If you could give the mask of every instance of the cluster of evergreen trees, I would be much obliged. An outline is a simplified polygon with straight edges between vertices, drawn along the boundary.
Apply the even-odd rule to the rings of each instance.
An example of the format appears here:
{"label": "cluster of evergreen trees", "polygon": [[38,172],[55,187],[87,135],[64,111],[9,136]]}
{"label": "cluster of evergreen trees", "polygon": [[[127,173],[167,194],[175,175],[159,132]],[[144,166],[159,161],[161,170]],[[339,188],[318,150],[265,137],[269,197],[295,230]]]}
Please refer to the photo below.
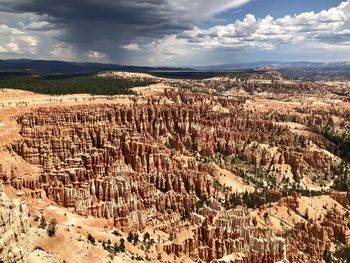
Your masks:
{"label": "cluster of evergreen trees", "polygon": [[40,219],[39,228],[46,229],[47,226],[47,230],[48,236],[52,237],[55,236],[55,235],[57,231],[57,220],[55,218],[51,219],[50,223],[48,225],[47,223],[44,216],[43,215]]}
{"label": "cluster of evergreen trees", "polygon": [[329,126],[328,125],[321,133],[324,137],[333,143],[339,148],[340,152],[340,157],[345,161],[349,162],[350,160],[350,137],[347,133],[338,134],[335,132],[333,127]]}
{"label": "cluster of evergreen trees", "polygon": [[350,167],[349,163],[343,161],[337,166],[333,166],[331,167],[331,171],[335,177],[334,182],[332,188],[337,191],[348,192],[349,194],[350,190],[350,185],[349,181],[350,177]]}
{"label": "cluster of evergreen trees", "polygon": [[17,89],[35,92],[37,93],[53,95],[59,95],[83,93],[94,95],[111,95],[130,94],[134,94],[131,88],[139,86],[145,86],[155,83],[150,81],[138,80],[115,79],[107,78],[99,78],[92,75],[64,75],[44,75],[11,77],[7,77],[0,79],[0,88]]}
{"label": "cluster of evergreen trees", "polygon": [[346,246],[338,248],[334,253],[333,253],[328,250],[328,249],[324,251],[324,253],[323,258],[326,263],[337,263],[342,262],[346,263],[350,262],[350,248],[349,246]]}
{"label": "cluster of evergreen trees", "polygon": [[282,198],[293,195],[293,193],[297,193],[303,196],[319,196],[324,194],[326,192],[320,191],[310,190],[296,187],[294,184],[292,188],[281,189],[273,196],[269,190],[265,188],[262,190],[258,190],[253,192],[249,192],[245,191],[244,193],[234,193],[225,196],[225,205],[228,209],[231,206],[243,205],[249,208],[257,208],[260,206],[274,202],[276,202]]}
{"label": "cluster of evergreen trees", "polygon": [[103,240],[102,244],[102,247],[109,252],[113,254],[124,252],[125,252],[126,248],[125,245],[125,241],[122,237],[119,242],[119,243],[120,244],[116,243],[113,245],[112,246],[110,239],[106,244]]}

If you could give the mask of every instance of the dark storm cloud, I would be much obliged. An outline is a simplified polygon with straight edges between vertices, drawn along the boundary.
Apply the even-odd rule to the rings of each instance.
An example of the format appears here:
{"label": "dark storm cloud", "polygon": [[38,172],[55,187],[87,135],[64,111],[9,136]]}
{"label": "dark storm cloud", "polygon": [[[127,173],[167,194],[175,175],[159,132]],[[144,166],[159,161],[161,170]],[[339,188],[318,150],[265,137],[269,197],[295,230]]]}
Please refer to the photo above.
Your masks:
{"label": "dark storm cloud", "polygon": [[[119,0],[115,1],[105,0],[62,0],[58,1],[48,0],[17,0],[6,1],[0,0],[0,7],[2,11],[18,13],[33,13],[39,15],[57,29],[63,29],[63,34],[59,37],[62,41],[74,44],[81,51],[92,50],[96,50],[107,53],[131,42],[147,43],[154,39],[158,39],[166,35],[178,33],[193,28],[196,18],[189,16],[184,8],[169,1],[165,0]],[[43,27],[44,31],[48,27]]]}

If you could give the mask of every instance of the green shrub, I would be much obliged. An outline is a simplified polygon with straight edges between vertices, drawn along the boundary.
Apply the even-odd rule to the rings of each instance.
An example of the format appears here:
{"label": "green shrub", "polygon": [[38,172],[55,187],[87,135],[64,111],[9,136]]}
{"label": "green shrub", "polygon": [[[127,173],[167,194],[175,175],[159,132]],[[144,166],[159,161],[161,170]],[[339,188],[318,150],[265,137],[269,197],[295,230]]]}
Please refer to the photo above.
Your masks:
{"label": "green shrub", "polygon": [[48,226],[47,231],[48,235],[51,237],[55,236],[55,235],[57,231],[57,221],[54,217],[53,220],[52,218]]}
{"label": "green shrub", "polygon": [[43,215],[40,219],[39,229],[40,228],[45,229],[47,225],[47,223]]}
{"label": "green shrub", "polygon": [[94,237],[89,233],[87,238],[92,244],[96,244],[94,243],[96,242]]}

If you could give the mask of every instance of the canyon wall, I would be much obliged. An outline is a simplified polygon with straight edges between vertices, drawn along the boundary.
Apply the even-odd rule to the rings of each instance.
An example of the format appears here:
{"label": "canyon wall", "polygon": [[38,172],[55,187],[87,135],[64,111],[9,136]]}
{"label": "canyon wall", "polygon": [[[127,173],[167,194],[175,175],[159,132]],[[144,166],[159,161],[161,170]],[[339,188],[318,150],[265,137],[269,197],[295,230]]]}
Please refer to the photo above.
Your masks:
{"label": "canyon wall", "polygon": [[29,241],[28,234],[29,228],[28,213],[27,204],[17,199],[9,199],[7,195],[4,192],[3,187],[3,183],[0,179],[0,262],[11,263],[17,263],[26,262],[26,257],[28,252],[25,247],[27,242]]}

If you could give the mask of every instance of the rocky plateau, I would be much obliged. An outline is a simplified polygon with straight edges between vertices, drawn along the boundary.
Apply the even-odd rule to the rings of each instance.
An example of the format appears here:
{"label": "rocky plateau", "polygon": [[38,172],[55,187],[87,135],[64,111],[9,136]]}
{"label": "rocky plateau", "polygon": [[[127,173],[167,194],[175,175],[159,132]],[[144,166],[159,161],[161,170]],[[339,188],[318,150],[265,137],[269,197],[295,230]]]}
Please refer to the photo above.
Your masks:
{"label": "rocky plateau", "polygon": [[[171,79],[161,78],[146,74],[115,72],[103,72],[97,78],[146,79],[158,82],[147,87],[133,88],[137,95],[113,96],[68,95],[57,97],[3,89],[0,104],[0,262],[222,262],[239,263],[308,262],[312,263],[325,262],[330,258],[344,262],[338,252],[350,246],[349,173],[350,117],[349,82],[308,82],[288,80],[279,72],[235,73],[203,80]],[[47,235],[49,222],[57,221],[55,236]]]}

